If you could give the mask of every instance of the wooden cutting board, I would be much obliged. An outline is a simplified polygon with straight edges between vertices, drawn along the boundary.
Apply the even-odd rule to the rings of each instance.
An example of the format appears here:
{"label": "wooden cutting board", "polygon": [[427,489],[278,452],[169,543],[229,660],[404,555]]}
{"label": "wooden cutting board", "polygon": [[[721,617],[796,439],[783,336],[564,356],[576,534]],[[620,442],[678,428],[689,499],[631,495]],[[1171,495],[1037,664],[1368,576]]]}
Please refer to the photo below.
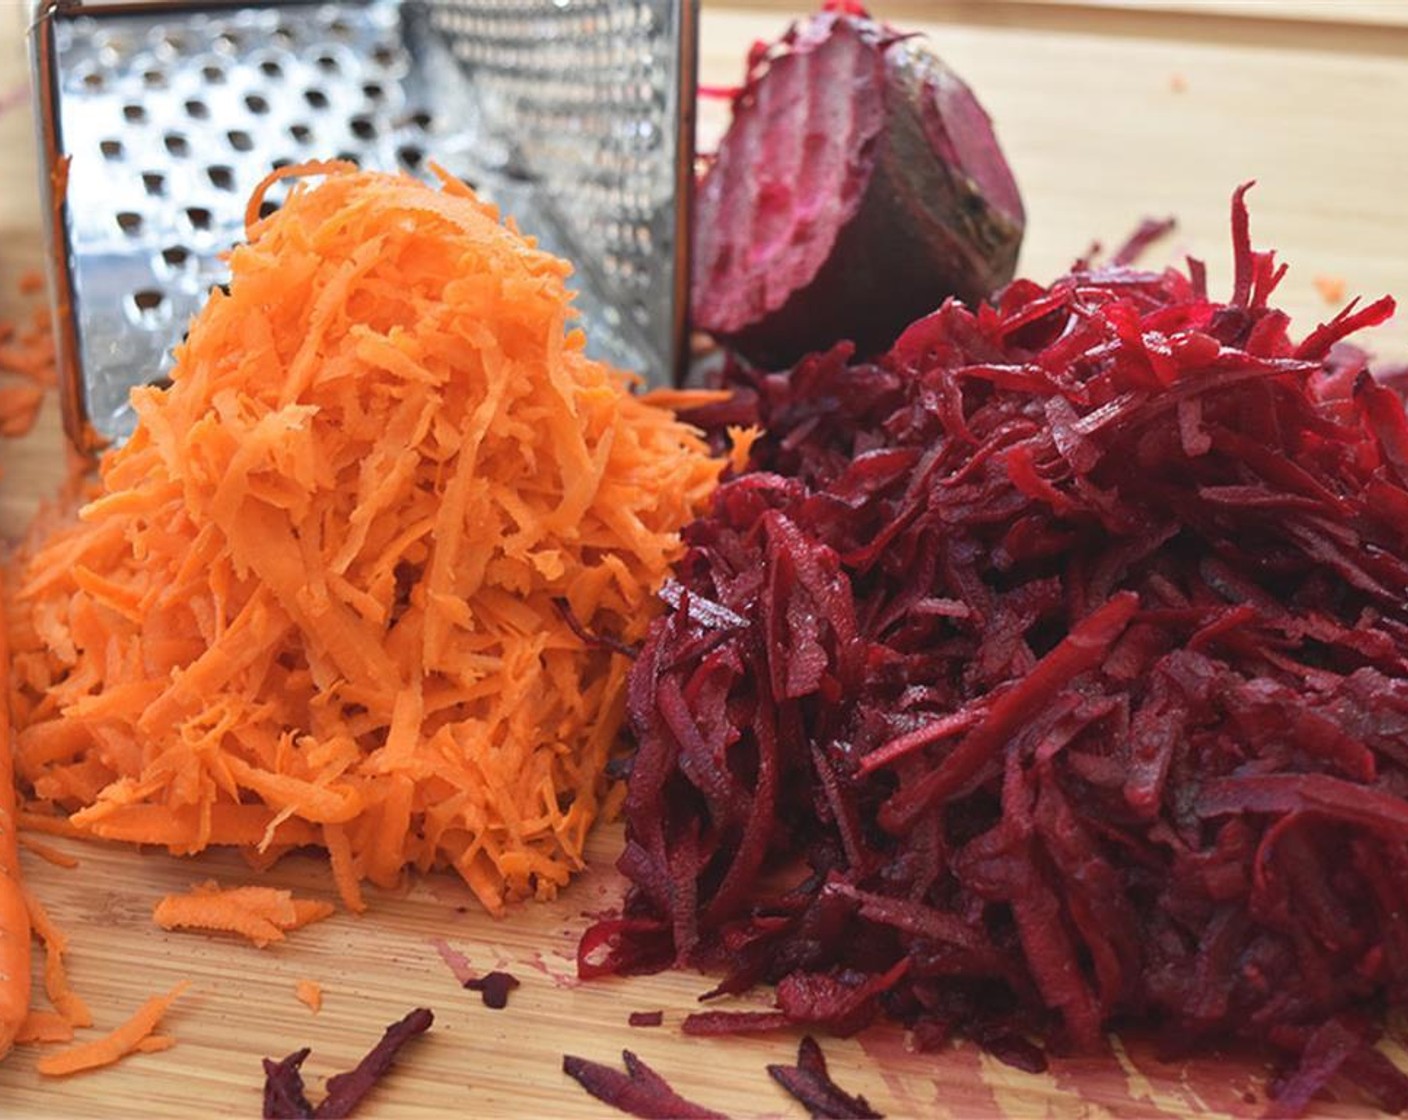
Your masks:
{"label": "wooden cutting board", "polygon": [[[33,1048],[19,1049],[0,1068],[0,1114],[7,1116],[255,1116],[260,1109],[260,1058],[312,1046],[305,1069],[315,1098],[326,1075],[351,1065],[389,1022],[418,1005],[435,1009],[436,1022],[364,1109],[370,1117],[610,1115],[560,1073],[564,1053],[613,1062],[629,1046],[690,1098],[736,1116],[800,1116],[764,1073],[766,1063],[794,1058],[797,1036],[704,1041],[682,1037],[677,1026],[709,981],[690,974],[577,984],[575,941],[590,917],[617,902],[621,884],[611,869],[621,832],[607,826],[592,841],[593,869],[552,905],[525,907],[496,923],[449,877],[416,881],[397,893],[372,893],[365,916],[338,915],[265,952],[215,937],[160,932],[149,918],[157,897],[210,877],[233,883],[251,877],[236,858],[186,859],[93,844],[57,844],[81,861],[69,871],[27,857],[29,882],[69,936],[73,978],[104,1030],[122,1020],[146,997],[188,978],[192,985],[167,1019],[175,1048],[57,1083],[38,1077]],[[1178,215],[1182,227],[1154,258],[1204,257],[1215,287],[1229,285],[1227,202],[1235,184],[1254,177],[1253,236],[1292,263],[1282,299],[1303,330],[1332,313],[1316,281],[1371,298],[1408,284],[1408,5],[1367,0],[1347,5],[1276,3],[1069,4],[1056,0],[876,4],[881,15],[928,31],[937,48],[976,88],[995,118],[1030,208],[1023,273],[1049,280],[1095,239],[1114,245],[1144,216]],[[936,1056],[910,1053],[901,1032],[881,1027],[852,1040],[823,1040],[837,1080],[892,1116],[1140,1117],[1259,1113],[1261,1069],[1229,1057],[1167,1066],[1133,1043],[1101,1058],[1057,1063],[1049,1074],[1023,1075],[964,1045]],[[0,145],[0,312],[11,318],[25,309],[14,293],[20,272],[41,262],[29,109],[23,102],[22,3],[2,0],[0,13]],[[50,408],[32,436],[0,446],[0,534],[13,539],[64,471],[57,419]],[[756,6],[705,4],[703,78],[711,84],[737,81],[748,44],[781,29],[787,8],[774,0]],[[505,967],[523,981],[504,1011],[491,1011],[457,985],[440,948],[459,950],[478,971]],[[317,897],[332,897],[324,867],[301,858],[282,865],[264,879]],[[1408,361],[1408,326],[1400,320],[1371,337],[1385,357]],[[293,997],[296,980],[320,982],[325,1006],[316,1016]],[[630,1011],[663,1009],[662,1028],[629,1028]],[[722,125],[723,107],[704,106],[705,145]],[[1352,1116],[1356,1110],[1327,1103],[1320,1114]]]}

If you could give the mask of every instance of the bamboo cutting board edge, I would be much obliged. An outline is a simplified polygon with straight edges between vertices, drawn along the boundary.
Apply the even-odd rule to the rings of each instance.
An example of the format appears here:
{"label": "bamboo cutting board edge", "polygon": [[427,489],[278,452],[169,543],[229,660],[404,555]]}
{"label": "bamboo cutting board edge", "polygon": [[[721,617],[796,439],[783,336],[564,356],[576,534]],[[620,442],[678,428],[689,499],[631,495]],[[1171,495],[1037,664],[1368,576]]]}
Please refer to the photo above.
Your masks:
{"label": "bamboo cutting board edge", "polygon": [[[563,1052],[611,1062],[629,1045],[688,1097],[736,1115],[800,1115],[763,1073],[766,1062],[793,1060],[798,1032],[771,1039],[692,1040],[679,1035],[678,1024],[710,982],[691,973],[574,984],[570,957],[582,927],[619,897],[619,879],[609,866],[620,846],[620,827],[607,827],[592,839],[593,869],[552,905],[524,907],[497,924],[476,910],[466,890],[444,876],[420,880],[398,893],[374,893],[368,915],[340,913],[266,953],[212,936],[160,932],[149,920],[157,896],[207,877],[246,881],[244,865],[228,855],[189,861],[95,844],[60,842],[83,862],[75,871],[58,870],[27,854],[25,872],[70,938],[74,983],[92,1005],[100,1028],[112,1027],[148,996],[190,976],[193,986],[169,1015],[176,1048],[62,1082],[41,1080],[28,1047],[0,1065],[0,1111],[9,1116],[250,1116],[259,1109],[259,1060],[308,1044],[315,1049],[305,1068],[315,1097],[325,1075],[350,1065],[390,1021],[421,1002],[437,1011],[437,1027],[412,1048],[366,1109],[367,1116],[614,1116],[560,1074]],[[1100,20],[1086,13],[1078,30],[1055,35],[1006,24],[924,22],[935,47],[971,82],[993,115],[1028,199],[1031,220],[1022,273],[1050,279],[1096,236],[1114,244],[1145,214],[1179,213],[1182,231],[1154,256],[1169,261],[1185,248],[1208,258],[1215,286],[1228,280],[1227,198],[1236,182],[1257,175],[1252,225],[1257,242],[1281,247],[1294,268],[1283,292],[1301,327],[1332,312],[1312,285],[1316,274],[1336,274],[1370,297],[1403,285],[1408,239],[1401,188],[1408,167],[1401,122],[1408,120],[1408,59],[1339,54],[1317,43],[1314,27],[1295,47],[1216,43],[1207,33],[1163,39],[1100,34]],[[909,1053],[900,1031],[887,1028],[823,1044],[838,1081],[894,1117],[987,1115],[1114,1118],[1255,1112],[1253,1068],[1228,1058],[1163,1067],[1134,1045],[1105,1058],[1061,1063],[1046,1075],[1023,1075],[964,1046],[935,1056]],[[0,309],[12,313],[14,277],[42,259],[28,113],[15,109],[0,119]],[[50,409],[37,432],[21,442],[0,441],[0,534],[13,538],[64,474],[57,420]],[[705,4],[703,80],[720,85],[738,79],[747,43],[780,30],[781,12]],[[466,953],[480,971],[505,965],[524,981],[504,1012],[490,1012],[457,985],[432,942],[438,936]],[[326,898],[331,891],[320,862],[299,857],[273,870],[267,881]],[[13,11],[0,11],[0,101],[24,71]],[[323,983],[326,1005],[315,1017],[292,996],[300,976]],[[1408,328],[1400,322],[1374,336],[1384,354],[1408,355]],[[663,1029],[628,1029],[629,1011],[665,1009]],[[1355,1108],[1328,1106],[1321,1114],[1355,1116]],[[720,106],[705,112],[716,133]]]}

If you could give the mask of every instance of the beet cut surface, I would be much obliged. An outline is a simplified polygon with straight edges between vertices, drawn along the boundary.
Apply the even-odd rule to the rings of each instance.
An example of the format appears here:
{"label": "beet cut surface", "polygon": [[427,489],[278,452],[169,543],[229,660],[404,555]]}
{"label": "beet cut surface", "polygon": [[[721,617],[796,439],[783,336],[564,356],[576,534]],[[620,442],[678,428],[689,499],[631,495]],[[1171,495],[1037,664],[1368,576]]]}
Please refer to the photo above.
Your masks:
{"label": "beet cut surface", "polygon": [[693,325],[718,337],[754,363],[775,368],[843,338],[855,341],[863,354],[884,351],[907,324],[951,295],[981,301],[1013,275],[1025,223],[1022,202],[987,115],[968,87],[914,38],[871,20],[853,5],[831,4],[831,9],[793,26],[777,43],[753,53],[746,83],[734,99],[732,121],[697,191],[692,306]]}
{"label": "beet cut surface", "polygon": [[[1267,1046],[1287,1071],[1270,1086],[1291,1113],[1328,1088],[1401,1109],[1408,1083],[1374,1048],[1386,1009],[1408,1001],[1408,609],[1408,426],[1399,397],[1374,381],[1345,335],[1388,318],[1391,300],[1344,312],[1297,343],[1268,299],[1284,270],[1250,245],[1242,188],[1233,199],[1234,296],[1224,304],[1206,296],[1201,265],[1154,274],[1124,266],[1079,271],[1045,287],[1020,281],[974,312],[952,302],[912,326],[880,361],[857,364],[844,344],[775,375],[733,369],[736,400],[695,414],[705,425],[758,422],[749,471],[724,483],[709,514],[686,530],[690,550],[633,670],[628,705],[634,737],[621,868],[632,884],[621,916],[590,928],[579,950],[582,976],[699,966],[718,975],[717,996],[771,983],[784,1021],[846,1034],[883,1015],[909,1026],[925,1048],[964,1034],[1025,1069],[1045,1064],[1034,1035],[1053,1053],[1097,1050],[1112,1026],[1159,1031],[1181,1052],[1228,1043]],[[710,1033],[767,1024],[718,1018]]]}

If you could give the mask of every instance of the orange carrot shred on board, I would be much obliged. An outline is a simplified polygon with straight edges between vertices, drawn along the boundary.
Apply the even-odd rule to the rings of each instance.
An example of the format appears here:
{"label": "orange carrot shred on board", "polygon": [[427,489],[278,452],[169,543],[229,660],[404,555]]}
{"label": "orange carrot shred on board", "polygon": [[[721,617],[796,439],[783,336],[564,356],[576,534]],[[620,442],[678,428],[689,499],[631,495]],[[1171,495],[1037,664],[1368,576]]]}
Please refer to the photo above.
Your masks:
{"label": "orange carrot shred on board", "polygon": [[320,985],[315,981],[307,979],[299,979],[295,986],[295,995],[298,1000],[307,1006],[315,1014],[320,1011],[322,1003],[322,990]]}
{"label": "orange carrot shred on board", "polygon": [[43,972],[46,994],[51,1004],[73,1027],[87,1027],[93,1024],[92,1015],[85,1002],[71,987],[64,959],[67,948],[67,939],[32,893],[25,891],[25,900],[31,928],[46,950]]}
{"label": "orange carrot shred on board", "polygon": [[[47,1076],[64,1076],[112,1064],[131,1053],[141,1051],[147,1039],[151,1038],[170,1006],[186,989],[189,983],[184,981],[164,995],[151,997],[125,1022],[104,1036],[78,1044],[60,1052],[40,1058],[36,1065],[38,1072]],[[171,1042],[156,1043],[155,1049],[166,1049]]]}
{"label": "orange carrot shred on board", "polygon": [[[439,187],[328,162],[278,170],[251,198],[249,241],[231,252],[229,292],[215,292],[177,351],[169,387],[135,390],[136,432],[101,461],[98,493],[77,517],[28,544],[12,602],[20,775],[91,835],[192,853],[220,843],[255,852],[313,843],[325,846],[343,903],[360,909],[362,882],[390,887],[406,867],[455,869],[492,913],[513,899],[550,898],[584,865],[583,842],[611,787],[604,773],[623,716],[627,657],[658,609],[656,593],[683,549],[679,531],[704,508],[725,465],[669,407],[714,398],[633,393],[635,379],[587,357],[573,319],[567,264],[535,248],[462,184],[444,175]],[[260,195],[277,178],[304,177],[273,216],[258,219]]]}
{"label": "orange carrot shred on board", "polygon": [[16,1034],[15,1043],[24,1045],[45,1044],[73,1041],[74,1028],[63,1015],[55,1011],[31,1010]]}
{"label": "orange carrot shred on board", "polygon": [[208,881],[183,894],[169,894],[158,901],[153,912],[153,919],[162,929],[193,929],[240,934],[261,949],[284,938],[285,933],[330,916],[334,911],[332,904],[319,900],[295,899],[289,890],[257,886],[222,888],[213,881]]}
{"label": "orange carrot shred on board", "polygon": [[80,862],[76,857],[21,833],[18,838],[19,845],[24,849],[53,865],[66,869],[72,869],[78,867]]}
{"label": "orange carrot shred on board", "polygon": [[1322,298],[1328,304],[1338,306],[1343,303],[1346,290],[1346,282],[1343,277],[1332,275],[1322,274],[1314,276],[1313,281],[1315,287]]}

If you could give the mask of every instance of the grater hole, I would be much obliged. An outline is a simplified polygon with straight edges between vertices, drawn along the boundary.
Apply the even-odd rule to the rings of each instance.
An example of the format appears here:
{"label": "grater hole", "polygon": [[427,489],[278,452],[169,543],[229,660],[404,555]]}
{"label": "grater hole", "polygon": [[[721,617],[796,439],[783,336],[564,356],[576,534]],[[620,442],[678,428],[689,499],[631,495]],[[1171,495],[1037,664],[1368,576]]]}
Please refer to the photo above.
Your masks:
{"label": "grater hole", "polygon": [[227,139],[232,149],[241,152],[250,152],[254,146],[253,140],[249,133],[242,130],[232,130],[227,133]]}
{"label": "grater hole", "polygon": [[379,66],[383,68],[389,68],[397,62],[397,50],[387,45],[383,44],[376,47],[372,53],[372,60]]}
{"label": "grater hole", "polygon": [[194,119],[201,120],[209,119],[210,115],[210,111],[205,102],[198,99],[193,99],[185,102],[184,108],[188,116]]}
{"label": "grater hole", "polygon": [[226,30],[217,36],[214,42],[215,48],[225,53],[237,53],[242,47],[243,39],[238,33],[232,30]]}
{"label": "grater hole", "polygon": [[226,165],[213,165],[207,169],[207,176],[214,187],[219,190],[232,192],[235,188],[235,176],[232,168]]}
{"label": "grater hole", "polygon": [[362,90],[364,95],[368,100],[377,101],[384,99],[385,95],[385,89],[380,83],[372,82],[362,85]]}
{"label": "grater hole", "polygon": [[140,232],[143,222],[141,215],[131,211],[120,211],[116,216],[117,223],[122,232],[130,236],[135,236]]}
{"label": "grater hole", "polygon": [[420,110],[413,113],[409,118],[410,122],[416,127],[423,131],[429,130],[433,120],[432,114],[428,111],[424,110]]}
{"label": "grater hole", "polygon": [[124,119],[130,123],[142,123],[146,121],[147,115],[145,108],[141,104],[129,103],[123,107],[123,113]]}
{"label": "grater hole", "polygon": [[191,252],[183,245],[172,245],[162,250],[161,255],[165,264],[172,268],[179,268],[185,265],[190,258]]}
{"label": "grater hole", "polygon": [[82,78],[82,82],[86,89],[95,91],[99,91],[103,89],[105,85],[105,78],[101,72],[94,71],[87,74]]}
{"label": "grater hole", "polygon": [[294,140],[301,144],[308,144],[312,139],[313,135],[313,131],[307,124],[301,123],[295,123],[289,127],[288,131]]}
{"label": "grater hole", "polygon": [[188,44],[185,38],[175,33],[167,33],[162,39],[161,45],[165,52],[178,55],[185,52],[188,48]]}
{"label": "grater hole", "polygon": [[340,72],[340,65],[337,59],[333,56],[329,54],[322,54],[315,60],[318,68],[325,73],[334,74]]}
{"label": "grater hole", "polygon": [[201,207],[190,207],[185,210],[187,220],[193,230],[202,231],[209,231],[213,224],[213,216],[211,210]]}
{"label": "grater hole", "polygon": [[412,169],[418,168],[424,159],[424,151],[417,145],[405,145],[397,149],[397,159],[405,166]]}
{"label": "grater hole", "polygon": [[250,94],[244,98],[246,106],[250,112],[260,116],[268,113],[270,108],[269,103],[266,98],[258,94]]}
{"label": "grater hole", "polygon": [[290,47],[294,45],[296,41],[296,37],[291,29],[286,26],[280,26],[273,33],[273,39],[280,47]]}
{"label": "grater hole", "polygon": [[345,19],[339,18],[333,19],[328,26],[328,30],[334,37],[345,40],[351,37],[352,29]]}
{"label": "grater hole", "polygon": [[150,196],[159,197],[165,194],[166,181],[163,174],[154,172],[143,172],[142,179],[145,191]]}
{"label": "grater hole", "polygon": [[353,135],[359,139],[369,141],[375,139],[377,134],[375,124],[370,118],[363,116],[355,116],[349,122],[349,128]]}
{"label": "grater hole", "polygon": [[121,159],[124,153],[124,149],[121,141],[110,139],[100,141],[100,150],[103,157],[108,160],[116,160]]}
{"label": "grater hole", "polygon": [[259,70],[267,77],[276,79],[282,77],[284,72],[282,67],[276,60],[266,60],[260,64]]}
{"label": "grater hole", "polygon": [[165,88],[167,84],[166,76],[163,71],[156,69],[149,69],[143,72],[142,77],[143,84],[148,88],[153,89]]}
{"label": "grater hole", "polygon": [[170,377],[162,375],[154,378],[147,383],[148,386],[162,391],[166,391],[172,388],[173,383]]}
{"label": "grater hole", "polygon": [[360,167],[361,161],[359,155],[350,151],[344,150],[336,154],[336,160],[348,162]]}
{"label": "grater hole", "polygon": [[186,137],[179,133],[167,133],[164,138],[163,142],[166,149],[173,157],[183,158],[190,154],[190,144]]}
{"label": "grater hole", "polygon": [[223,68],[213,64],[205,65],[201,70],[202,76],[207,83],[214,84],[224,84],[226,80],[226,74]]}
{"label": "grater hole", "polygon": [[293,165],[294,160],[287,157],[281,157],[274,159],[271,163],[271,169],[275,170],[279,170]]}
{"label": "grater hole", "polygon": [[133,293],[127,311],[128,317],[140,326],[152,329],[160,326],[165,316],[163,312],[169,310],[166,306],[166,294],[155,288],[144,288]]}
{"label": "grater hole", "polygon": [[269,199],[264,199],[259,206],[258,214],[260,219],[266,219],[278,211],[279,207],[279,203]]}
{"label": "grater hole", "polygon": [[327,108],[330,103],[327,93],[315,87],[305,91],[304,97],[309,106],[319,110]]}

